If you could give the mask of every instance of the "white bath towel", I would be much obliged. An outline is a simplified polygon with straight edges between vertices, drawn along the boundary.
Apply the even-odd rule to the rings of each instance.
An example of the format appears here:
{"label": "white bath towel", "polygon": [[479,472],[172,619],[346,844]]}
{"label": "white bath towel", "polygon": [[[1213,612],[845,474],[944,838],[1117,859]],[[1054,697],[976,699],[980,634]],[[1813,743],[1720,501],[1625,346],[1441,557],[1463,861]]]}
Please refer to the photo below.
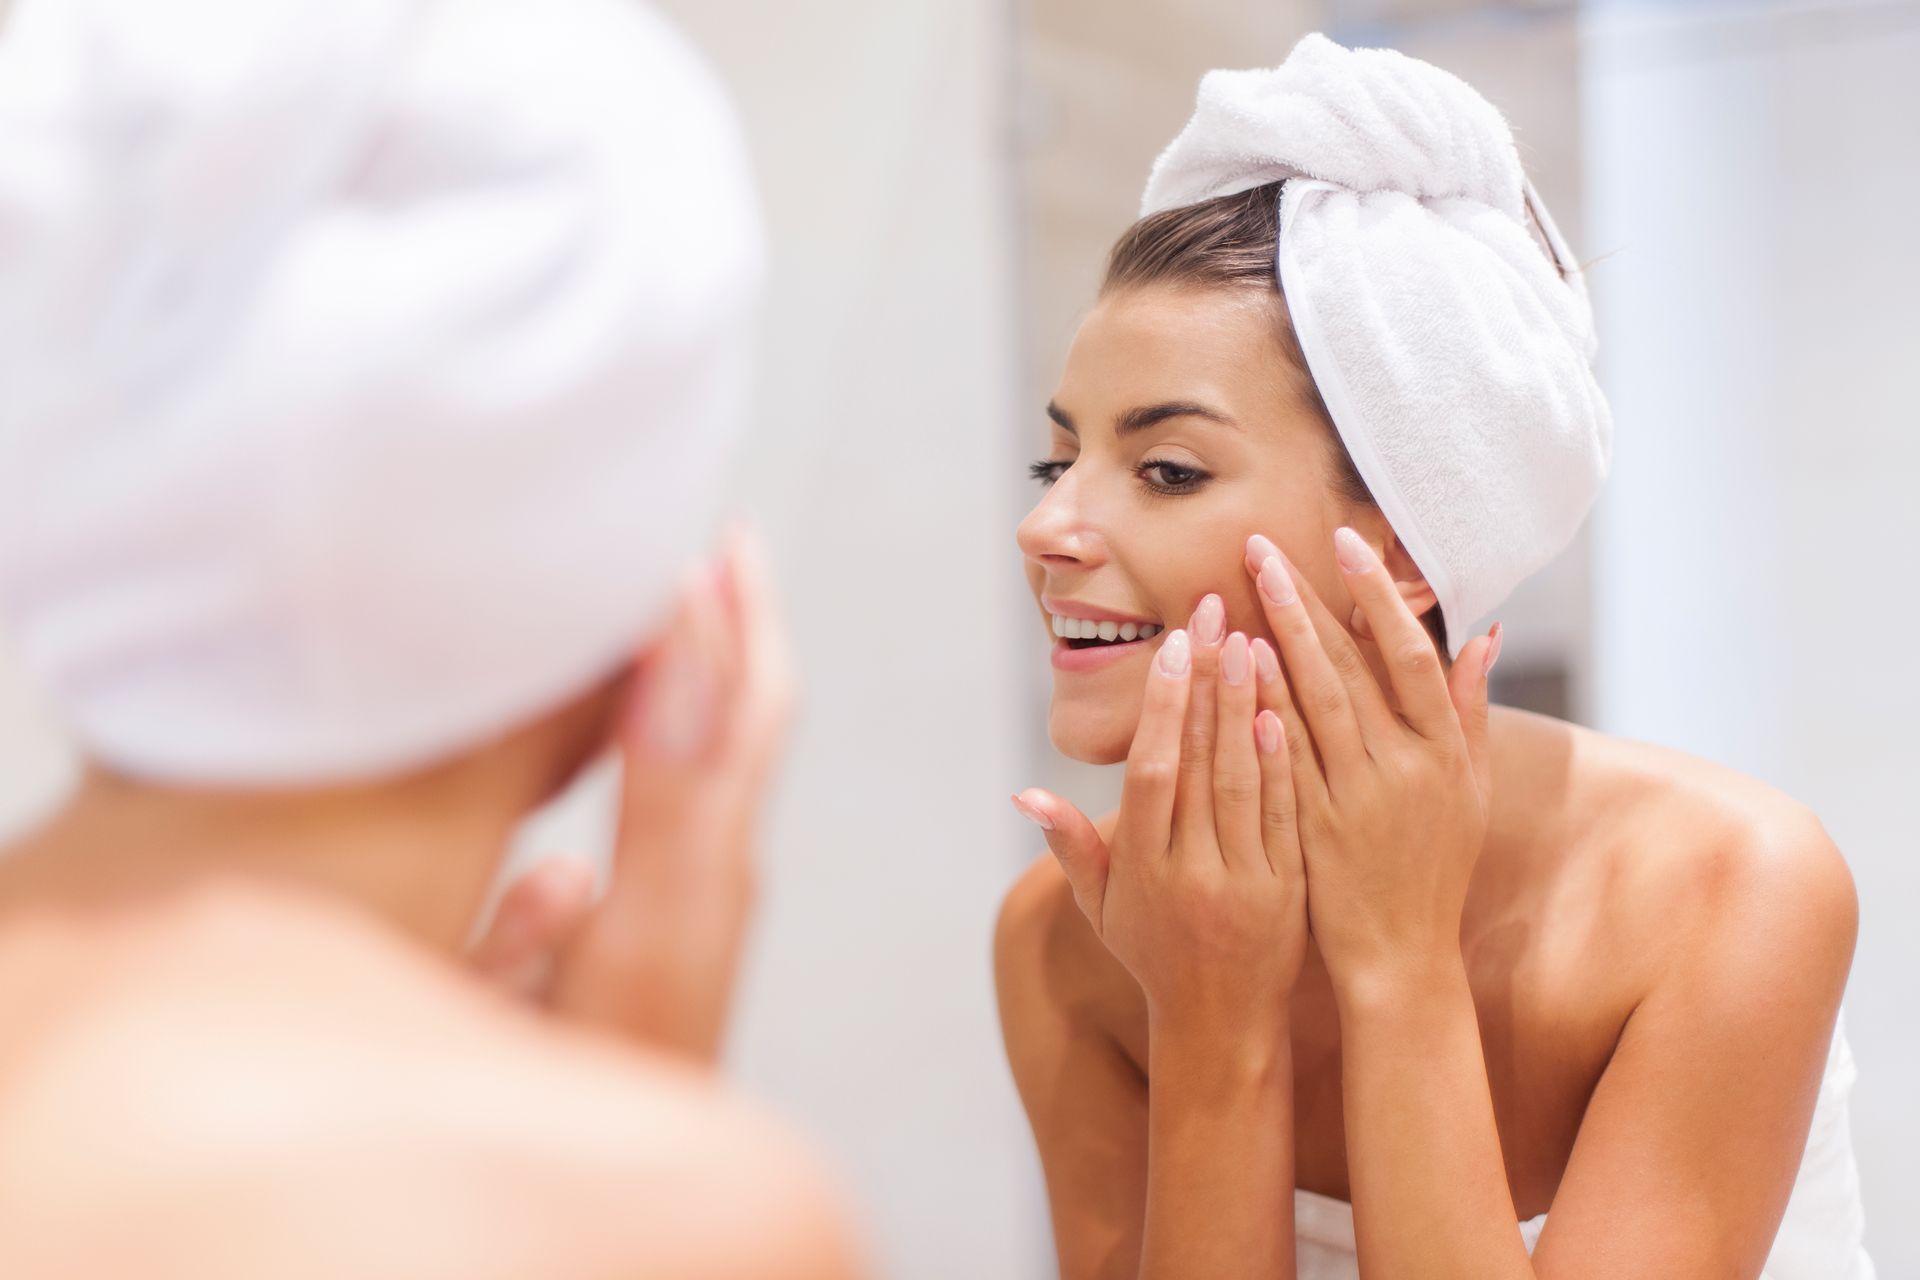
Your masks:
{"label": "white bath towel", "polygon": [[758,209],[736,120],[717,79],[678,34],[644,6],[619,0],[21,0],[0,37],[0,618],[86,753],[138,776],[228,784],[307,783],[377,775],[428,762],[516,725],[617,670],[661,616],[690,558],[709,544],[720,483],[743,405],[750,322],[763,262]]}
{"label": "white bath towel", "polygon": [[1478,621],[1567,544],[1588,512],[1607,469],[1612,421],[1590,366],[1596,343],[1589,301],[1577,265],[1523,173],[1510,131],[1496,109],[1464,82],[1426,63],[1387,50],[1350,50],[1311,34],[1276,69],[1210,72],[1202,81],[1193,117],[1155,163],[1143,200],[1142,216],[1283,180],[1277,272],[1308,368],[1364,481],[1438,598],[1455,655]]}

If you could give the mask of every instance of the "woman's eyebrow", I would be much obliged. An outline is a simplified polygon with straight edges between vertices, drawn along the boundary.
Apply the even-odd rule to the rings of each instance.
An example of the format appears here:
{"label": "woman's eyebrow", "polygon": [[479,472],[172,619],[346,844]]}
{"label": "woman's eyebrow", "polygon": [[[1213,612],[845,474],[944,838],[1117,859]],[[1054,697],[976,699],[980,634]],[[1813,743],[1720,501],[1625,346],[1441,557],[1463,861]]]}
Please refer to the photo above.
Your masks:
{"label": "woman's eyebrow", "polygon": [[[1116,426],[1116,434],[1122,436],[1148,430],[1170,419],[1178,417],[1197,417],[1223,425],[1237,428],[1239,424],[1228,415],[1198,403],[1177,401],[1133,408],[1120,418]],[[1047,416],[1064,431],[1077,436],[1077,429],[1071,417],[1055,403],[1049,402],[1046,408]]]}
{"label": "woman's eyebrow", "polygon": [[1167,420],[1178,417],[1196,417],[1231,427],[1238,427],[1237,423],[1228,415],[1196,402],[1175,401],[1134,408],[1118,419],[1116,433],[1122,436],[1150,429]]}

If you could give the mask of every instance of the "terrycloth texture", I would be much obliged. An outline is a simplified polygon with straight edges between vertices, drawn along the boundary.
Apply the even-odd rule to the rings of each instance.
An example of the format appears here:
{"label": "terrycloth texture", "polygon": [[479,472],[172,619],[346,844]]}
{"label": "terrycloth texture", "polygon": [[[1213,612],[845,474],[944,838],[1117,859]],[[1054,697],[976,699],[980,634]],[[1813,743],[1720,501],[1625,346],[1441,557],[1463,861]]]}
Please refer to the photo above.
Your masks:
{"label": "terrycloth texture", "polygon": [[734,115],[719,83],[680,36],[647,8],[622,0],[21,0],[0,42],[0,620],[88,753],[144,777],[236,784],[309,783],[384,774],[436,759],[527,721],[615,670],[659,621],[690,559],[709,542],[720,481],[741,414],[750,323],[764,256],[758,208]]}
{"label": "terrycloth texture", "polygon": [[1142,216],[1284,180],[1277,271],[1309,370],[1363,479],[1438,598],[1455,655],[1475,624],[1568,543],[1593,503],[1608,465],[1612,421],[1589,364],[1596,346],[1590,306],[1577,266],[1523,173],[1510,131],[1496,109],[1462,81],[1427,64],[1386,49],[1349,51],[1318,34],[1304,38],[1281,66],[1267,70],[1210,72],[1201,82],[1194,116],[1154,165],[1143,199]]}
{"label": "terrycloth texture", "polygon": [[[1849,1126],[1849,1099],[1857,1072],[1841,1019],[1836,1026],[1802,1162],[1761,1280],[1875,1280],[1877,1270],[1863,1247],[1863,1216]],[[1295,1193],[1297,1280],[1359,1280],[1352,1206],[1346,1202],[1300,1189]],[[1525,1245],[1531,1254],[1547,1224],[1547,1213],[1518,1224]]]}

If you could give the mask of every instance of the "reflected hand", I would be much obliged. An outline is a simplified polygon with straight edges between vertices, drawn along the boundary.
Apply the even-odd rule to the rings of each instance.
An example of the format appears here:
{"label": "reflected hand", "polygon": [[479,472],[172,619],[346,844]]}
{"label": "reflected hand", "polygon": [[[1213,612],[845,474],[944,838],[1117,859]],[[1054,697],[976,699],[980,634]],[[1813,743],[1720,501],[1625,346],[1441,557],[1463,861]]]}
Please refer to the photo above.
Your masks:
{"label": "reflected hand", "polygon": [[762,553],[753,539],[736,536],[717,567],[688,590],[666,632],[642,655],[618,736],[623,755],[621,811],[609,885],[601,901],[592,903],[592,870],[578,858],[551,858],[510,887],[473,961],[485,976],[566,1016],[712,1062],[718,1055],[756,886],[755,835],[759,811],[791,717],[794,680]]}

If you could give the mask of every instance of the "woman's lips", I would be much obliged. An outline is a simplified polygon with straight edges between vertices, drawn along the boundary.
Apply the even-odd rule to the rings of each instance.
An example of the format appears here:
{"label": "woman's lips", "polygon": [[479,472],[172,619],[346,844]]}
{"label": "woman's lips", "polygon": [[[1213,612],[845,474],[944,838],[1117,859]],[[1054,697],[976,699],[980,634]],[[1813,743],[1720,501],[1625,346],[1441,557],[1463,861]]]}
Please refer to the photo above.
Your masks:
{"label": "woman's lips", "polygon": [[1051,651],[1051,664],[1056,671],[1083,673],[1098,671],[1154,648],[1159,636],[1148,639],[1098,644],[1076,649],[1065,638],[1055,638]]}

